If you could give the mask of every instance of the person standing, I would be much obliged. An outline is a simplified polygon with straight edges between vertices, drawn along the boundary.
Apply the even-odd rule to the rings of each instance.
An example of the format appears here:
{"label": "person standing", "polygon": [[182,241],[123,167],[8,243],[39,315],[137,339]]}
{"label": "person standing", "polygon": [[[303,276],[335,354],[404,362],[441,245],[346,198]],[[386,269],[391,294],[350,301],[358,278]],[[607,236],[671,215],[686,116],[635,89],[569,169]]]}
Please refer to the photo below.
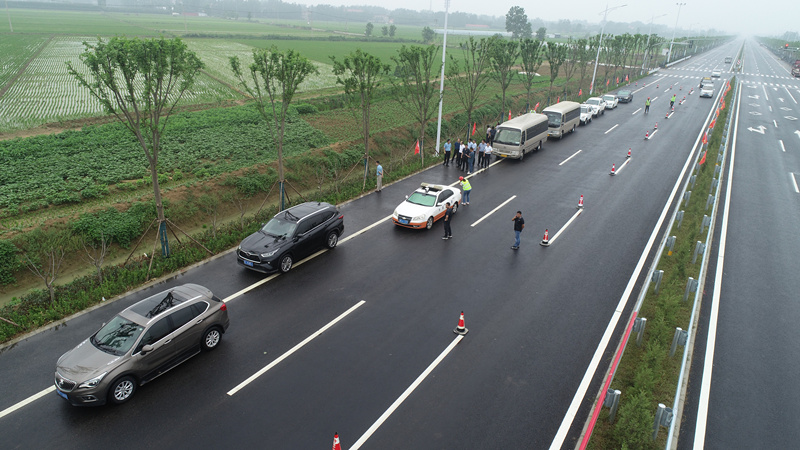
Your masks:
{"label": "person standing", "polygon": [[463,204],[468,205],[470,204],[469,199],[470,201],[471,186],[470,182],[461,175],[459,178],[462,189],[462,200]]}
{"label": "person standing", "polygon": [[511,219],[514,223],[515,240],[515,244],[510,248],[515,250],[519,249],[520,245],[520,235],[525,225],[522,215],[521,211],[517,211],[515,216]]}
{"label": "person standing", "polygon": [[449,160],[451,156],[451,146],[450,139],[448,139],[444,145],[444,160],[443,164],[444,166],[448,166],[449,164]]}
{"label": "person standing", "polygon": [[468,162],[468,174],[473,173],[474,169],[475,160],[477,151],[477,145],[474,140],[470,139],[469,149]]}
{"label": "person standing", "polygon": [[674,93],[670,100],[670,106],[672,109],[676,100],[676,96]]}
{"label": "person standing", "polygon": [[450,202],[446,202],[446,208],[443,221],[444,227],[444,236],[442,239],[446,240],[452,237],[451,229],[452,207]]}
{"label": "person standing", "polygon": [[483,163],[485,154],[486,144],[486,140],[481,140],[483,141],[479,144],[478,151],[478,166],[479,168],[483,167]]}
{"label": "person standing", "polygon": [[490,134],[490,138],[488,143],[489,145],[493,145],[494,140],[496,133],[496,127],[494,126],[492,126]]}
{"label": "person standing", "polygon": [[377,186],[376,191],[381,193],[382,187],[383,169],[379,161],[376,160],[377,167],[376,170],[376,180]]}
{"label": "person standing", "polygon": [[491,160],[491,156],[493,152],[493,147],[489,144],[487,144],[484,154],[484,168],[488,168],[489,165]]}
{"label": "person standing", "polygon": [[648,114],[650,106],[651,101],[649,97],[648,97],[645,103],[645,109],[644,114]]}
{"label": "person standing", "polygon": [[458,145],[456,155],[456,160],[457,166],[459,170],[462,169],[463,165],[463,160],[464,151],[466,150],[466,146],[465,144],[461,142],[460,137],[457,142],[458,142]]}

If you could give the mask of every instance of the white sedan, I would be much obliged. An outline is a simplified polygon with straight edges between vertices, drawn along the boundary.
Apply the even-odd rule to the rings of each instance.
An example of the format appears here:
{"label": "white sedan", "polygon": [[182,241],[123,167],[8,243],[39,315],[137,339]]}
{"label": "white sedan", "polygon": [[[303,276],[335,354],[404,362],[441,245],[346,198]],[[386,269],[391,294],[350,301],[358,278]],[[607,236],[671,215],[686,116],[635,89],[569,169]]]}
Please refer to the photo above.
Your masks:
{"label": "white sedan", "polygon": [[427,183],[423,182],[417,190],[409,196],[393,211],[392,218],[393,223],[399,226],[418,229],[423,228],[430,229],[436,221],[444,216],[447,202],[451,203],[454,214],[457,210],[462,197],[459,189],[448,186]]}
{"label": "white sedan", "polygon": [[585,101],[585,104],[589,105],[592,109],[593,116],[597,117],[599,115],[605,114],[604,113],[606,105],[605,101],[600,97],[591,97]]}
{"label": "white sedan", "polygon": [[616,95],[610,94],[606,94],[602,96],[603,101],[605,101],[606,105],[606,109],[614,109],[618,104],[618,99]]}

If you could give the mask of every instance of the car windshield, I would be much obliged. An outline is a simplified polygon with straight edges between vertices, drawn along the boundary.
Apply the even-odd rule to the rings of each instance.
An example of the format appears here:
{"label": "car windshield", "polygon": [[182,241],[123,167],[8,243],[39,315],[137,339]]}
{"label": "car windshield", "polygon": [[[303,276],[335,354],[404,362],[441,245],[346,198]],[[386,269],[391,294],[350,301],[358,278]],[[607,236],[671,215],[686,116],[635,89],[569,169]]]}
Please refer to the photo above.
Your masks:
{"label": "car windshield", "polygon": [[581,112],[584,113],[590,113],[591,111],[589,106],[587,105],[581,105]]}
{"label": "car windshield", "polygon": [[557,127],[561,125],[561,114],[557,112],[556,112],[547,111],[543,113],[548,116],[548,125],[551,127]]}
{"label": "car windshield", "polygon": [[586,101],[587,104],[595,105],[599,105],[600,103],[600,99],[596,98],[591,98]]}
{"label": "car windshield", "polygon": [[499,128],[493,141],[496,143],[511,145],[519,145],[521,137],[521,131],[519,130],[504,128]]}
{"label": "car windshield", "polygon": [[630,95],[630,91],[624,90],[620,90],[622,91],[619,91],[617,96],[620,97],[625,97],[629,95]]}
{"label": "car windshield", "polygon": [[143,330],[143,327],[119,316],[115,316],[111,321],[104,326],[94,335],[90,339],[92,344],[100,350],[118,356],[123,355],[129,351]]}
{"label": "car windshield", "polygon": [[707,82],[705,82],[703,86],[703,89],[707,89],[710,90],[714,88],[714,87],[713,83]]}
{"label": "car windshield", "polygon": [[420,192],[414,192],[407,200],[408,202],[419,205],[426,206],[433,206],[436,201],[436,196]]}
{"label": "car windshield", "polygon": [[616,97],[613,95],[605,95],[603,98],[604,100],[609,101],[613,101]]}
{"label": "car windshield", "polygon": [[295,222],[288,221],[275,217],[265,224],[261,229],[263,233],[276,237],[283,237],[292,235],[297,225]]}

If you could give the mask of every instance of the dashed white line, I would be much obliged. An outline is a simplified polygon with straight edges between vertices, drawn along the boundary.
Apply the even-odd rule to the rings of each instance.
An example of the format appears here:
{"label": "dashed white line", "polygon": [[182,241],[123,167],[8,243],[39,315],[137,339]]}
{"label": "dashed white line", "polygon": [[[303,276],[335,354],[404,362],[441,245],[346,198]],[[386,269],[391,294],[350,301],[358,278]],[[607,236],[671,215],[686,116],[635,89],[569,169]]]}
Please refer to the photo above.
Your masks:
{"label": "dashed white line", "polygon": [[565,163],[577,155],[582,152],[582,150],[578,150],[572,155],[560,163],[559,166],[563,165]]}
{"label": "dashed white line", "polygon": [[784,144],[782,140],[779,140],[779,143],[781,148],[783,152],[786,152]]}
{"label": "dashed white line", "polygon": [[615,125],[606,131],[604,134],[607,134],[619,126],[619,124],[617,124]]}
{"label": "dashed white line", "polygon": [[774,125],[777,129],[777,126],[778,128],[776,120],[773,120]]}
{"label": "dashed white line", "polygon": [[229,391],[228,390],[227,395],[232,396],[259,377],[278,364],[331,327],[345,317],[364,304],[364,299],[321,328],[317,331],[299,343],[279,357],[263,368]]}
{"label": "dashed white line", "polygon": [[767,101],[769,101],[768,95],[766,90],[766,86],[764,85],[762,85],[763,90],[766,102]]}
{"label": "dashed white line", "polygon": [[340,240],[339,242],[342,243],[346,242],[355,237],[365,232],[386,221],[391,219],[391,215],[379,220],[372,224]]}
{"label": "dashed white line", "polygon": [[642,110],[642,108],[640,108],[636,110],[631,114],[634,115],[638,113],[638,112]]}
{"label": "dashed white line", "polygon": [[798,184],[794,173],[790,172],[790,174],[793,184],[794,188],[797,193],[800,193],[800,189],[798,188]]}
{"label": "dashed white line", "polygon": [[516,195],[512,195],[509,199],[502,203],[485,215],[472,224],[471,223],[471,227],[474,227],[488,217],[507,204],[511,201],[516,198]]}
{"label": "dashed white line", "polygon": [[784,84],[784,88],[787,92],[787,93],[793,101],[797,104],[798,104],[797,100],[792,95],[789,89]]}

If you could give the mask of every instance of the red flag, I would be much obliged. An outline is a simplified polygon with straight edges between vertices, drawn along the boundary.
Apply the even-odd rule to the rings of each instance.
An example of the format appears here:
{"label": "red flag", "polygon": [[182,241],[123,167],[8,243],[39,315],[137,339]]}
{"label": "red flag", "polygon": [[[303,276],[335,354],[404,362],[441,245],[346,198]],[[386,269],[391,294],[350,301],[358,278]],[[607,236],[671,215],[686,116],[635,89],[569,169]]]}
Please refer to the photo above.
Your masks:
{"label": "red flag", "polygon": [[712,129],[713,129],[715,125],[716,119],[713,119],[709,125],[709,128]]}
{"label": "red flag", "polygon": [[718,108],[715,113],[715,116],[718,117],[720,112],[720,109]]}
{"label": "red flag", "polygon": [[627,74],[625,77],[625,81],[628,82],[629,80],[629,78]]}
{"label": "red flag", "polygon": [[416,141],[415,151],[415,155],[420,153],[420,149],[419,140]]}
{"label": "red flag", "polygon": [[590,92],[593,88],[593,82],[590,82]]}
{"label": "red flag", "polygon": [[708,133],[704,133],[702,140],[703,145],[708,143],[707,134]]}
{"label": "red flag", "polygon": [[708,152],[704,152],[704,153],[701,159],[698,164],[701,165],[705,163],[706,159],[706,153]]}
{"label": "red flag", "polygon": [[558,96],[557,99],[557,103],[560,103],[560,96]]}
{"label": "red flag", "polygon": [[610,82],[610,81],[608,78],[607,81],[606,85],[608,88],[608,86]]}
{"label": "red flag", "polygon": [[619,77],[616,77],[616,84],[619,84]]}
{"label": "red flag", "polygon": [[539,108],[540,104],[541,103],[537,102],[534,108],[534,112],[535,111]]}
{"label": "red flag", "polygon": [[473,136],[476,132],[477,123],[474,123],[473,125],[472,134]]}
{"label": "red flag", "polygon": [[579,89],[579,96],[582,96],[582,89]]}
{"label": "red flag", "polygon": [[512,117],[511,110],[509,110],[508,118],[510,121]]}

